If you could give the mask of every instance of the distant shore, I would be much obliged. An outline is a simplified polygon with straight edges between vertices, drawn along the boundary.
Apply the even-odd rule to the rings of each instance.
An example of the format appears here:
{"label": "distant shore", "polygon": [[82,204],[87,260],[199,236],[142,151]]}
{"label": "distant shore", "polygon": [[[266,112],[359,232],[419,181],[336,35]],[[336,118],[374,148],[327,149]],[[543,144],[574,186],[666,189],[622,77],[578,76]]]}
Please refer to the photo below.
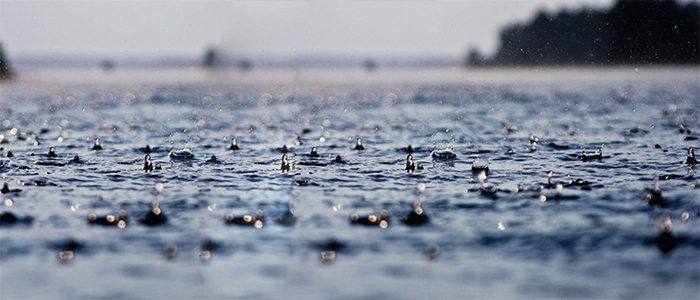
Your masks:
{"label": "distant shore", "polygon": [[470,50],[466,58],[466,65],[474,67],[517,66],[580,66],[677,64],[700,65],[700,4],[693,2],[685,2],[672,0],[656,1],[641,1],[619,0],[609,10],[593,9],[584,7],[573,11],[563,10],[556,13],[541,11],[526,22],[512,24],[503,28],[499,34],[500,46],[492,56],[485,56],[474,48]]}
{"label": "distant shore", "polygon": [[614,81],[629,78],[657,77],[661,74],[686,77],[693,76],[700,78],[700,66],[664,66],[614,66],[592,67],[508,67],[467,69],[463,68],[381,68],[371,72],[356,68],[321,69],[267,68],[257,68],[247,71],[235,69],[175,68],[121,68],[109,71],[97,69],[35,69],[18,73],[14,80],[0,83],[6,85],[43,82],[49,84],[83,85],[96,84],[120,84],[131,85],[169,83],[222,85],[231,84],[251,84],[260,85],[283,84],[318,84],[347,85],[360,84],[364,85],[381,84],[427,84],[436,83],[465,84],[485,81],[520,82],[540,82],[545,83],[553,76],[579,81],[590,81],[594,82],[610,80]]}

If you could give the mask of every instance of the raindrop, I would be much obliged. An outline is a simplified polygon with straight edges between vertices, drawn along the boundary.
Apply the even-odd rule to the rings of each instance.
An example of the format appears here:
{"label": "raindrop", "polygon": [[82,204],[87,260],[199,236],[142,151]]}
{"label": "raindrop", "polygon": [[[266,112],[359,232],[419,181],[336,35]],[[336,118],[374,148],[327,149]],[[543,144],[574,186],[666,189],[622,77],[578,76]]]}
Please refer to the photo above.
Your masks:
{"label": "raindrop", "polygon": [[497,227],[500,231],[504,231],[506,228],[506,226],[500,221],[497,223]]}
{"label": "raindrop", "polygon": [[162,182],[157,182],[155,186],[156,191],[157,193],[161,193],[164,188],[164,183]]}
{"label": "raindrop", "polygon": [[417,186],[419,193],[423,193],[426,188],[426,186],[425,182],[419,182]]}
{"label": "raindrop", "polygon": [[687,211],[683,211],[681,215],[681,220],[685,222],[690,218],[690,213]]}

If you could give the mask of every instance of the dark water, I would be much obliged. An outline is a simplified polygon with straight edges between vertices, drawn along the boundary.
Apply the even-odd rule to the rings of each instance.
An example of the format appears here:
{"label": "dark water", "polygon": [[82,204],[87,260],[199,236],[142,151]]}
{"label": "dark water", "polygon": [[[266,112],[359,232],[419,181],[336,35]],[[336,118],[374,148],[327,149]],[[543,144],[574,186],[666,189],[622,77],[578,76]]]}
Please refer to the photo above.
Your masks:
{"label": "dark water", "polygon": [[[20,220],[0,228],[0,298],[240,298],[277,299],[286,297],[399,299],[454,298],[697,298],[700,293],[700,194],[698,172],[684,163],[689,145],[700,149],[699,140],[685,140],[678,124],[699,133],[700,87],[698,69],[645,70],[615,69],[603,70],[467,72],[451,70],[382,71],[372,74],[337,71],[254,71],[250,74],[208,74],[197,71],[90,73],[37,73],[1,86],[0,109],[4,140],[0,170],[13,193],[3,194],[1,213],[10,212]],[[488,185],[500,187],[494,198],[478,191],[480,185],[470,169],[476,158],[489,161]],[[377,213],[388,210],[389,227],[350,225],[349,215]],[[252,214],[264,210],[264,227],[226,225],[223,216]],[[122,209],[127,213],[126,227],[89,225],[86,216],[116,214]],[[430,223],[410,227],[401,222],[419,196]],[[138,223],[157,197],[168,223],[150,227]],[[547,171],[553,170],[553,180],[567,183],[580,177],[591,184],[564,187],[559,195],[547,186]],[[658,177],[666,207],[648,206],[644,200]],[[169,160],[168,150],[192,146],[196,159],[183,161]],[[456,160],[431,160],[430,149],[455,146]],[[164,168],[148,173],[143,171],[144,145],[153,147],[152,158]],[[406,145],[414,147],[414,159],[426,167],[413,173],[405,172]],[[292,201],[297,222],[288,227],[275,222]],[[288,145],[293,169],[288,173],[280,172],[281,145]],[[594,151],[603,144],[603,160],[579,160],[580,151]],[[670,241],[661,237],[666,215],[673,225]],[[211,245],[209,260],[200,260],[204,242]],[[99,137],[104,150],[90,151],[95,137]],[[353,151],[357,136],[362,138],[365,151]],[[540,137],[535,151],[531,152],[530,133]],[[318,147],[319,159],[307,157],[312,146]],[[235,136],[241,150],[226,150]],[[335,250],[335,260],[321,260],[330,250]],[[340,154],[345,164],[328,163]],[[52,145],[58,158],[45,157]],[[221,164],[205,162],[215,154]],[[82,164],[67,162],[79,154]],[[165,186],[158,196],[155,187],[160,182]],[[422,181],[426,188],[420,196],[417,187]],[[72,249],[73,258],[58,259]],[[304,145],[295,145],[299,135]]]}

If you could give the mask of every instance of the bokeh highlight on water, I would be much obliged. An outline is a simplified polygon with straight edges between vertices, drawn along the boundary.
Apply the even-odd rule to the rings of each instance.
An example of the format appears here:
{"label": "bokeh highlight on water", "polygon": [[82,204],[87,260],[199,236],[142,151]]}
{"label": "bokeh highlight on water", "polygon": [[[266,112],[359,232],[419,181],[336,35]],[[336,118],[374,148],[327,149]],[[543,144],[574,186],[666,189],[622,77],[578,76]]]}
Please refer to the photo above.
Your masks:
{"label": "bokeh highlight on water", "polygon": [[[697,298],[700,285],[700,202],[696,167],[684,163],[688,147],[700,147],[697,140],[683,138],[697,134],[700,98],[698,69],[620,69],[552,70],[379,70],[371,73],[333,70],[171,71],[116,70],[109,74],[89,71],[38,71],[0,85],[0,113],[3,130],[1,175],[12,191],[3,195],[1,212],[27,219],[0,227],[0,298],[14,298],[328,298]],[[429,223],[412,226],[402,222],[419,201]],[[167,220],[164,225],[146,226],[139,220],[154,209],[154,200]],[[666,207],[644,203],[657,178]],[[125,212],[123,226],[90,225],[89,218],[112,216],[119,221]],[[386,226],[351,225],[352,216],[386,220]],[[455,159],[432,159],[430,150],[454,147]],[[412,145],[414,161],[425,168],[406,172],[406,146]],[[172,159],[168,151],[191,147],[195,159]],[[144,171],[145,145],[161,170]],[[593,152],[603,144],[604,159],[581,160],[582,151]],[[292,168],[288,173],[280,171],[284,145]],[[485,177],[471,171],[473,161],[490,169]],[[668,249],[662,233],[671,226],[672,247]],[[261,226],[236,225],[246,215]],[[99,138],[103,150],[91,150],[95,138]],[[548,171],[554,182],[562,182],[562,187],[548,186]],[[356,139],[361,137],[364,150],[354,150]],[[55,147],[56,158],[45,157],[51,147]],[[586,185],[569,185],[578,178],[587,181]],[[228,150],[234,137],[240,150]],[[533,152],[530,135],[538,137]],[[693,132],[679,133],[679,124]],[[314,146],[319,158],[308,156]],[[484,180],[493,193],[482,189]],[[77,154],[82,163],[70,162]],[[344,163],[332,162],[340,155]]]}

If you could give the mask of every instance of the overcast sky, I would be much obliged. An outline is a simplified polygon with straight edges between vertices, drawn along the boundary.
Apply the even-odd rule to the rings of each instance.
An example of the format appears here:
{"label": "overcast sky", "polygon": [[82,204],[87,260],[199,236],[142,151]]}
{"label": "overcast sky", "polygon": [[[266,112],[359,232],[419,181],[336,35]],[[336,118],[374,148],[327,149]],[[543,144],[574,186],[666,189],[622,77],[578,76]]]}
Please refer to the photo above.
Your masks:
{"label": "overcast sky", "polygon": [[529,19],[539,8],[551,11],[582,6],[609,7],[613,0],[545,0],[402,2],[349,2],[333,1],[311,2],[183,1],[14,1],[0,0],[0,40],[11,55],[31,54],[121,56],[141,56],[176,55],[201,56],[207,46],[215,46],[235,55],[256,56],[272,55],[277,56],[311,55],[318,54],[389,56],[426,56],[443,55],[456,57],[464,55],[471,45],[489,53],[497,46],[499,29],[506,24]]}

